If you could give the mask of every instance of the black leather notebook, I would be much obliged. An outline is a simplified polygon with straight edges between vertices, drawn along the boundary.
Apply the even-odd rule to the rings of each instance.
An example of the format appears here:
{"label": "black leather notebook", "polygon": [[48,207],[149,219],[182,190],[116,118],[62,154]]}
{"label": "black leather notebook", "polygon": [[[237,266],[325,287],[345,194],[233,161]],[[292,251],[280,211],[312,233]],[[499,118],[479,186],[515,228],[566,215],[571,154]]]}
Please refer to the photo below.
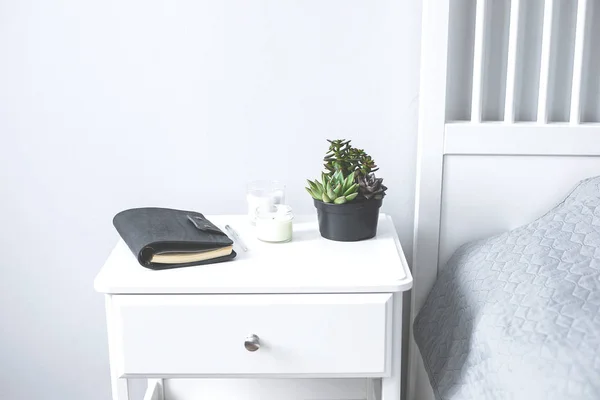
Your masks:
{"label": "black leather notebook", "polygon": [[136,257],[142,266],[152,269],[167,269],[222,262],[235,258],[236,254],[232,247],[234,242],[223,232],[200,213],[195,212],[163,208],[138,208],[122,211],[113,218],[113,223],[119,234]]}

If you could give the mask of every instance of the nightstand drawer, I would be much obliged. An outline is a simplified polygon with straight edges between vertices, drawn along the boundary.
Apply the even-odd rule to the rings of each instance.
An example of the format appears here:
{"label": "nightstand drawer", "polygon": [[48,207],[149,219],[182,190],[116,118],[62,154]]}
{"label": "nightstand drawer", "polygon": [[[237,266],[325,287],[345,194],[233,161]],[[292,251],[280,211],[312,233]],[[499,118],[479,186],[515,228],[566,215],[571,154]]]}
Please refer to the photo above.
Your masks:
{"label": "nightstand drawer", "polygon": [[163,376],[176,375],[213,376],[254,376],[264,374],[284,376],[389,376],[393,295],[385,294],[218,295],[114,295],[111,306],[115,321],[111,334],[122,355],[118,361],[118,373],[123,376]]}

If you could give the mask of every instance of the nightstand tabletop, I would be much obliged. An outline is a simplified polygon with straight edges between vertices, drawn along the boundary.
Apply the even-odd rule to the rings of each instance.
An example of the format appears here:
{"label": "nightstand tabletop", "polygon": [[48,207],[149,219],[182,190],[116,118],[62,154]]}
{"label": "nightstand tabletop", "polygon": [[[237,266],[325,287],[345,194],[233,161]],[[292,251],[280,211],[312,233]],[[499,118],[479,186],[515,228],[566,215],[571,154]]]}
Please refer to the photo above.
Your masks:
{"label": "nightstand tabletop", "polygon": [[357,242],[336,242],[322,238],[319,233],[316,216],[297,218],[294,222],[293,240],[288,243],[275,244],[262,242],[255,238],[254,229],[245,215],[225,216],[207,216],[210,220],[222,229],[227,223],[236,230],[249,249],[246,253],[236,244],[234,248],[238,255],[234,261],[214,264],[165,270],[151,270],[141,266],[123,241],[119,241],[95,280],[95,290],[109,294],[216,294],[261,293],[348,293],[371,292],[396,292],[408,290],[412,285],[412,278],[391,217],[381,213],[377,236],[373,239]]}

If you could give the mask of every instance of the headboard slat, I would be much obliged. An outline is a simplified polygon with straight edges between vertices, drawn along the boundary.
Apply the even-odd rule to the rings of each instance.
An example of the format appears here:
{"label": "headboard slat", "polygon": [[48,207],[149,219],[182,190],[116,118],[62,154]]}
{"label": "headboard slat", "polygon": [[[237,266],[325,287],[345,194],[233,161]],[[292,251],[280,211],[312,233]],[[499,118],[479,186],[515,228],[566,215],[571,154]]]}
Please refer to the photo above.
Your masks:
{"label": "headboard slat", "polygon": [[541,59],[540,72],[540,78],[538,98],[538,106],[537,121],[540,123],[547,123],[549,120],[549,110],[550,106],[549,101],[551,101],[550,94],[550,89],[551,85],[550,78],[550,73],[552,58],[553,24],[553,18],[555,5],[553,0],[545,0],[543,24]]}
{"label": "headboard slat", "polygon": [[476,5],[475,26],[474,58],[473,69],[472,99],[471,114],[471,122],[481,122],[482,118],[483,100],[483,94],[485,75],[485,70],[486,42],[485,38],[486,30],[486,19],[488,4],[488,0],[478,0]]}
{"label": "headboard slat", "polygon": [[588,5],[588,0],[578,0],[575,44],[573,66],[573,73],[571,95],[570,120],[571,124],[579,124],[581,120],[581,91],[584,62],[586,27],[586,20]]}
{"label": "headboard slat", "polygon": [[505,103],[505,111],[504,120],[511,123],[515,121],[515,106],[517,86],[519,83],[517,79],[519,40],[519,33],[520,15],[521,9],[520,4],[520,0],[512,0],[511,3],[509,25],[509,36],[507,70],[507,77]]}

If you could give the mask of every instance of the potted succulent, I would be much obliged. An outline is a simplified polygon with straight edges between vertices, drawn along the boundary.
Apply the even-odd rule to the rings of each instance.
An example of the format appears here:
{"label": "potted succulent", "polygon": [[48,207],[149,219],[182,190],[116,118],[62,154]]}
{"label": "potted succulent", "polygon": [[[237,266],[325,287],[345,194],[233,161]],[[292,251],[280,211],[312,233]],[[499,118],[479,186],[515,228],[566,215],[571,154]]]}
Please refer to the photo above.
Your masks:
{"label": "potted succulent", "polygon": [[376,178],[375,173],[378,169],[373,159],[364,150],[352,147],[350,140],[328,140],[330,144],[329,149],[324,158],[325,171],[321,176],[321,180],[308,181],[307,192],[313,197],[318,216],[320,233],[325,238],[338,241],[357,241],[371,238],[376,236],[379,211],[387,188],[383,184],[383,178]]}

